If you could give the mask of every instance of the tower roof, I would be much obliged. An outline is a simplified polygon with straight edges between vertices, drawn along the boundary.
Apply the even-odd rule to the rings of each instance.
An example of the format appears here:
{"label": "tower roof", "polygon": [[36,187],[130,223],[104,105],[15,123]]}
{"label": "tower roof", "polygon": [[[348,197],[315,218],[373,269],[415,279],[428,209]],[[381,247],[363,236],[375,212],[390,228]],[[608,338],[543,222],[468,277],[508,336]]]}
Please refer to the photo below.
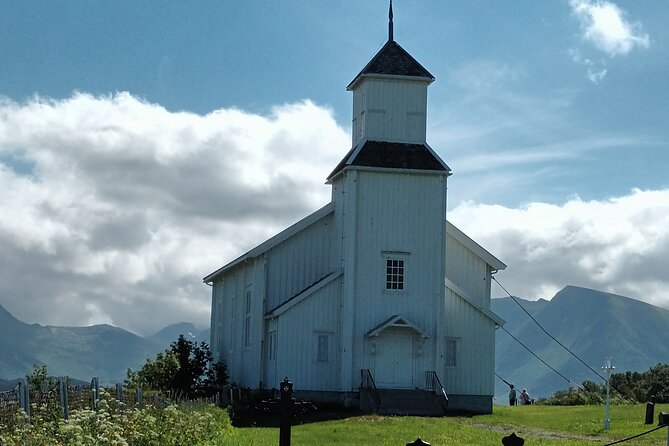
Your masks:
{"label": "tower roof", "polygon": [[450,176],[451,170],[427,144],[414,144],[378,141],[366,141],[357,147],[352,148],[328,176],[327,180],[330,181],[348,166],[400,169],[407,169],[440,172]]}
{"label": "tower roof", "polygon": [[372,74],[391,75],[415,77],[423,78],[430,82],[434,81],[434,76],[428,71],[397,43],[393,40],[389,39],[386,43],[360,72],[347,87],[347,90],[351,90],[361,77]]}

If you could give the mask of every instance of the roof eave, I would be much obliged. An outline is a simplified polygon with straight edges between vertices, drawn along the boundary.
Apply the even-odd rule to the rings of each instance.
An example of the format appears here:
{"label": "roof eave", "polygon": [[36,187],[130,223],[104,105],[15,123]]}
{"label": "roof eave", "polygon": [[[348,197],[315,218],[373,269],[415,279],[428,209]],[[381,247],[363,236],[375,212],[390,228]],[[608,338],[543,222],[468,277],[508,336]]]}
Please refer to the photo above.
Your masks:
{"label": "roof eave", "polygon": [[365,74],[360,74],[352,81],[349,84],[346,88],[347,91],[351,91],[361,82],[365,79],[369,78],[390,79],[411,81],[418,82],[422,82],[428,84],[428,85],[435,81],[434,77],[417,76],[397,75],[390,74],[370,73],[363,73]]}

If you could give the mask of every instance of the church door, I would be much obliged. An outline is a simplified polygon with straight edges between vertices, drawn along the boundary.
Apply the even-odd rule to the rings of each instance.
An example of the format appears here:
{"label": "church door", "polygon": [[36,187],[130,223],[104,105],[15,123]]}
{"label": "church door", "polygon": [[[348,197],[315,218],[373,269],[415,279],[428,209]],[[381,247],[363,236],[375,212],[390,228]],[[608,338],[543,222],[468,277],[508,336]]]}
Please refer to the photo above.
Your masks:
{"label": "church door", "polygon": [[383,388],[413,388],[414,338],[414,332],[404,329],[394,329],[390,328],[382,332],[378,337],[375,344],[375,365],[373,375],[377,386]]}

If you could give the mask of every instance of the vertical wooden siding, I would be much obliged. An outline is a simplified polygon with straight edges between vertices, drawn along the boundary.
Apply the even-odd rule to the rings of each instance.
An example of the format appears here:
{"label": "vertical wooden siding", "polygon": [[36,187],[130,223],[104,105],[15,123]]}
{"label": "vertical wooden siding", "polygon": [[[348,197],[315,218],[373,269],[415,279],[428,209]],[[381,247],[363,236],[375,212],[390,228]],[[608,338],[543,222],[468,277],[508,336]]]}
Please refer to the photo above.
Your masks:
{"label": "vertical wooden siding", "polygon": [[[418,360],[423,368],[434,367],[436,359],[426,356],[436,350],[433,345],[436,341],[437,325],[443,290],[445,224],[445,177],[438,175],[414,175],[360,172],[357,184],[357,203],[356,268],[355,306],[356,322],[354,330],[354,372],[364,368],[369,360],[361,347],[365,333],[392,315],[402,314],[430,335],[423,348],[425,354]],[[405,256],[405,289],[401,291],[385,290],[386,256],[394,256],[393,251]]]}
{"label": "vertical wooden siding", "polygon": [[[222,315],[215,314],[214,318],[221,323],[212,328],[211,340],[217,342],[214,348],[215,358],[224,360],[228,364],[231,379],[242,385],[256,387],[262,375],[260,370],[262,353],[263,321],[264,267],[262,258],[256,258],[242,264],[229,271],[219,280],[214,283],[212,291],[217,302],[212,308],[213,312],[223,311]],[[245,346],[244,321],[246,314],[246,291],[251,291],[251,306],[249,332],[249,344]],[[214,334],[214,328],[219,332]]]}
{"label": "vertical wooden siding", "polygon": [[[295,383],[296,389],[307,390],[337,390],[339,380],[338,356],[339,346],[339,315],[341,288],[341,278],[330,283],[278,317],[277,368],[277,380],[287,376]],[[317,334],[329,334],[329,362],[317,362]]]}
{"label": "vertical wooden siding", "polygon": [[289,239],[269,250],[267,254],[267,282],[265,311],[275,308],[296,294],[334,270],[332,251],[337,251],[333,246],[333,215],[330,214]]}
{"label": "vertical wooden siding", "polygon": [[488,318],[447,287],[445,299],[445,322],[446,328],[445,337],[455,338],[458,340],[457,367],[444,367],[442,382],[448,392],[456,394],[475,395],[494,395],[494,346],[495,324]]}
{"label": "vertical wooden siding", "polygon": [[354,94],[354,110],[353,137],[354,143],[360,138],[375,140],[415,143],[425,143],[426,133],[427,83],[404,80],[375,79],[370,78],[365,80]]}
{"label": "vertical wooden siding", "polygon": [[446,277],[453,281],[477,301],[479,305],[490,308],[490,284],[489,266],[481,258],[477,256],[453,237],[448,234],[446,248]]}

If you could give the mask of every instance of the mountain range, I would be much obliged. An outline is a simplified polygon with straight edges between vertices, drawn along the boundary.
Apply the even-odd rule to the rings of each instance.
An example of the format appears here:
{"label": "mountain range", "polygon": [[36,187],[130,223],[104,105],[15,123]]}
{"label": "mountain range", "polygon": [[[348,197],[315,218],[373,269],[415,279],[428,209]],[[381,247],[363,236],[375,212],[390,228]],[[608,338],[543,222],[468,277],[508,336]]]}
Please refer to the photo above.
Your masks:
{"label": "mountain range", "polygon": [[123,382],[128,368],[136,369],[142,366],[146,359],[165,349],[182,334],[194,341],[209,341],[209,330],[197,330],[192,324],[186,323],[175,324],[164,328],[152,336],[142,337],[122,329],[107,324],[84,327],[68,327],[44,326],[37,324],[27,324],[18,320],[0,305],[0,378],[9,380],[24,376],[32,370],[35,365],[47,364],[49,375],[56,376],[67,376],[89,382],[92,377],[98,377],[102,383]]}
{"label": "mountain range", "polygon": [[[602,368],[607,358],[611,357],[615,369],[613,373],[625,371],[644,371],[657,364],[669,362],[669,344],[663,338],[669,330],[669,311],[631,298],[575,286],[567,286],[556,294],[550,301],[541,299],[536,301],[507,297],[492,300],[491,309],[506,321],[503,329],[498,329],[496,335],[496,371],[500,378],[515,384],[518,390],[526,388],[533,398],[549,396],[557,390],[566,389],[587,380],[602,384],[605,373]],[[509,388],[501,379],[497,379],[495,392],[497,404],[506,404]],[[552,339],[529,317],[528,312],[543,328],[578,357],[574,356]],[[529,352],[528,349],[556,370],[552,370]]]}

